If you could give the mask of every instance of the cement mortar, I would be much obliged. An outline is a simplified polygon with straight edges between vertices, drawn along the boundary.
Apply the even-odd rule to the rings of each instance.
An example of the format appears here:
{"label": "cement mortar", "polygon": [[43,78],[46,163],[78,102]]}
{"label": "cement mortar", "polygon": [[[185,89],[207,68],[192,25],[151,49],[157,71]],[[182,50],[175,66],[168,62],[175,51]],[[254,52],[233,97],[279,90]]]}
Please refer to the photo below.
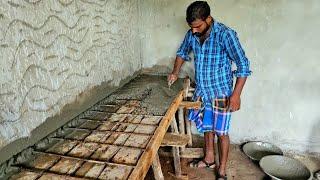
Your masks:
{"label": "cement mortar", "polygon": [[169,90],[167,82],[167,76],[154,76],[144,74],[146,75],[141,75],[126,85],[118,91],[113,94],[108,98],[109,100],[122,99],[134,99],[141,100],[141,107],[146,108],[147,112],[152,115],[164,115],[167,109],[178,92],[182,89],[183,81],[184,80],[180,79],[171,86]]}

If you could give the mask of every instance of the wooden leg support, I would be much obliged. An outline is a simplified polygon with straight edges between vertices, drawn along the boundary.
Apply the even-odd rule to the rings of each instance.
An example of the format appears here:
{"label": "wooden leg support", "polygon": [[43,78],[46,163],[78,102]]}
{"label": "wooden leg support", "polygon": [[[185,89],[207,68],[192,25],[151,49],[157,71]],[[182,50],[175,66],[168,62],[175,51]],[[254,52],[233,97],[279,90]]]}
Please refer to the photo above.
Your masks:
{"label": "wooden leg support", "polygon": [[191,126],[191,122],[189,121],[187,117],[185,117],[186,131],[186,133],[189,137],[188,147],[192,147],[192,139]]}
{"label": "wooden leg support", "polygon": [[[178,112],[178,116],[179,120],[178,118],[179,124],[179,133],[181,134],[185,134],[185,126],[184,113],[184,109],[183,107],[179,107]],[[180,150],[182,152],[184,151],[185,147],[181,147]]]}
{"label": "wooden leg support", "polygon": [[155,179],[156,180],[164,180],[164,178],[161,168],[161,166],[159,158],[158,153],[157,153],[155,158],[152,164],[153,171]]}
{"label": "wooden leg support", "polygon": [[[188,176],[186,175],[182,175],[181,165],[180,158],[180,154],[179,147],[172,147],[172,150],[174,162],[175,174],[169,173],[170,175],[175,177],[177,179],[188,179]],[[179,133],[178,129],[177,124],[175,117],[172,121],[171,126],[171,131],[174,133],[180,134]]]}

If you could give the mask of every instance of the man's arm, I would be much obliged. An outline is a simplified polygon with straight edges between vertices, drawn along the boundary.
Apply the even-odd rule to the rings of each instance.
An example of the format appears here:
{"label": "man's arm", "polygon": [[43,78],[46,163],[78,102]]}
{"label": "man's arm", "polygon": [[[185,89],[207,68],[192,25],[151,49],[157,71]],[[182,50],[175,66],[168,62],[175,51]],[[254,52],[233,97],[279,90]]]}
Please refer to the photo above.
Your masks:
{"label": "man's arm", "polygon": [[227,52],[232,61],[234,61],[237,67],[237,69],[235,72],[235,76],[237,77],[235,86],[232,95],[230,96],[228,108],[232,111],[236,111],[240,109],[241,102],[241,98],[240,97],[247,78],[251,73],[249,69],[249,60],[248,60],[236,34],[236,32],[235,32],[231,30],[227,31],[224,39]]}
{"label": "man's arm", "polygon": [[170,85],[176,81],[182,65],[185,62],[183,61],[188,61],[190,60],[189,53],[191,49],[190,40],[191,42],[191,31],[189,30],[186,34],[184,39],[182,43],[177,52],[176,58],[175,61],[173,70],[168,76],[168,84]]}
{"label": "man's arm", "polygon": [[168,78],[168,82],[171,84],[177,80],[179,72],[180,72],[181,67],[185,60],[184,61],[181,57],[177,56],[175,60],[173,71],[172,70],[171,74],[169,74]]}
{"label": "man's arm", "polygon": [[242,90],[245,84],[247,77],[238,77],[236,81],[235,87],[231,96],[230,96],[228,108],[232,111],[238,111],[240,109],[241,103],[241,98],[240,98]]}

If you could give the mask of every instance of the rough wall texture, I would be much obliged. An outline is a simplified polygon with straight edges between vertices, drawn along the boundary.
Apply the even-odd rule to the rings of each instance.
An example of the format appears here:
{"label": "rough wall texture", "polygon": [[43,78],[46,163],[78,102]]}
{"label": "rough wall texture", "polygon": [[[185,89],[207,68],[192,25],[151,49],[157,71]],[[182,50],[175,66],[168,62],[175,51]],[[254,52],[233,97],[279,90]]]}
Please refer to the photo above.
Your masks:
{"label": "rough wall texture", "polygon": [[[316,0],[300,1],[291,1],[287,0],[273,1],[231,0],[221,1],[208,1],[212,8],[212,13],[215,18],[236,30],[250,60],[253,74],[249,79],[242,95],[242,111],[234,113],[231,128],[231,140],[238,143],[248,140],[262,140],[272,142],[287,150],[320,153],[320,117],[318,108],[320,104],[320,89],[318,63],[320,40],[318,33],[320,29],[320,22],[318,18],[320,14],[320,2]],[[185,22],[185,9],[191,1],[179,0],[153,0],[142,4],[144,10],[142,14],[146,22],[142,47],[145,47],[143,53],[143,68],[157,67],[156,72],[159,66],[166,67],[165,70],[172,69],[172,63],[177,49],[181,42],[188,27]],[[187,63],[183,70],[193,75],[192,63]]]}
{"label": "rough wall texture", "polygon": [[0,148],[18,138],[29,136],[31,131],[41,124],[48,118],[58,114],[65,105],[76,100],[78,95],[108,81],[110,86],[118,86],[120,81],[132,75],[141,68],[140,55],[140,41],[136,35],[138,31],[138,25],[134,23],[138,22],[138,2],[134,0],[16,0],[6,1],[2,0],[0,4]]}

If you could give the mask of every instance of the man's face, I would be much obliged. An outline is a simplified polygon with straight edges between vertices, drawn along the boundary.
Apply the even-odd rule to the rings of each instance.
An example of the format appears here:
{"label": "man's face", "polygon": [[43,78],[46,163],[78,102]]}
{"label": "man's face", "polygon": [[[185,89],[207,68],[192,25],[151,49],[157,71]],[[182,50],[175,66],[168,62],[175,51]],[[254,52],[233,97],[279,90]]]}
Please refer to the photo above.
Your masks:
{"label": "man's face", "polygon": [[200,37],[204,36],[210,27],[209,21],[210,21],[209,17],[205,20],[197,19],[190,24],[189,25],[191,28],[193,36],[194,35]]}

